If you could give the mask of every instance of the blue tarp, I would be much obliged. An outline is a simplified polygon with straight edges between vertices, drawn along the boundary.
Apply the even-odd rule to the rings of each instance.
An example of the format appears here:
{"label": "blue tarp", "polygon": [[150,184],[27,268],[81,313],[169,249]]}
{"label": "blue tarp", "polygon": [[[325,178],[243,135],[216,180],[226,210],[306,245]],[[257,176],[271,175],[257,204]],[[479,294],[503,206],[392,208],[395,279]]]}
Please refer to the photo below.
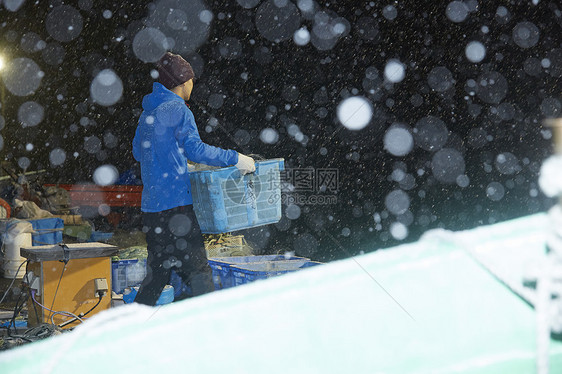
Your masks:
{"label": "blue tarp", "polygon": [[62,238],[64,226],[64,221],[60,218],[43,218],[41,219],[36,219],[28,220],[32,225],[33,229],[37,233],[32,235],[32,246],[55,244],[62,242]]}

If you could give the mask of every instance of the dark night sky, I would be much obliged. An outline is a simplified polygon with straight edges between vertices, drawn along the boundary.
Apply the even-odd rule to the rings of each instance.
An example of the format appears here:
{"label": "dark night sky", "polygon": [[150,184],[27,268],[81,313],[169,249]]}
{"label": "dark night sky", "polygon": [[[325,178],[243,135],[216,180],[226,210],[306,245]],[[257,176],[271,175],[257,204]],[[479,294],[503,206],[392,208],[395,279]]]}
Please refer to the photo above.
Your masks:
{"label": "dark night sky", "polygon": [[[464,229],[545,210],[552,202],[537,191],[537,177],[541,162],[551,153],[549,130],[541,124],[544,118],[561,115],[560,81],[562,74],[561,7],[558,2],[541,0],[536,6],[531,1],[465,2],[471,11],[463,22],[453,23],[447,16],[448,2],[424,1],[378,2],[322,2],[314,18],[302,14],[297,26],[314,30],[320,11],[333,19],[343,17],[348,27],[332,48],[320,51],[313,43],[298,47],[291,37],[277,43],[267,39],[256,27],[256,16],[267,1],[247,10],[235,1],[206,2],[214,17],[207,40],[193,53],[183,55],[194,64],[198,78],[191,103],[204,142],[270,158],[284,157],[288,168],[337,168],[340,176],[336,205],[302,205],[298,219],[284,218],[280,224],[244,232],[255,242],[262,242],[264,251],[287,249],[325,261],[400,243],[387,232],[392,222],[405,222],[410,231],[405,241],[416,240],[423,231],[432,228]],[[79,36],[68,42],[55,41],[46,28],[49,12],[62,1],[27,3],[14,13],[0,8],[0,50],[8,60],[20,57],[32,58],[45,74],[38,89],[33,94],[19,98],[4,88],[2,114],[4,119],[2,156],[16,164],[25,156],[31,161],[29,170],[48,168],[50,182],[88,182],[95,167],[109,163],[124,171],[134,166],[130,147],[140,109],[140,99],[152,89],[151,64],[142,61],[133,53],[132,41],[157,3],[79,1],[77,7],[84,24]],[[394,123],[403,123],[413,130],[419,120],[431,114],[446,123],[449,134],[445,147],[462,153],[470,183],[467,187],[441,181],[432,176],[432,152],[418,146],[404,157],[393,156],[384,149],[385,131]],[[359,95],[370,99],[374,117],[365,129],[354,132],[342,127],[336,116],[336,107],[345,98]],[[102,69],[112,69],[122,79],[124,91],[120,101],[109,107],[94,103],[90,97],[91,81]],[[472,96],[467,81],[478,81],[495,71],[505,78],[508,89],[500,101],[486,100],[484,89]],[[18,107],[31,99],[45,107],[44,119],[35,127],[22,127],[18,118]],[[384,199],[392,190],[403,189],[410,198],[409,212],[397,218],[387,212]],[[532,22],[541,34],[535,46],[524,48],[514,42],[513,29],[521,22]],[[397,59],[406,66],[405,80],[393,84],[384,81],[383,71],[389,59]],[[465,46],[474,39],[486,45],[486,57],[475,64],[466,59]],[[446,67],[455,81],[441,93],[434,88],[443,82],[432,80],[440,67]],[[507,151],[518,159],[514,170],[506,170],[497,165],[497,157]],[[274,145],[260,142],[260,131],[267,127],[277,129],[280,138]],[[61,166],[51,166],[48,154],[57,147],[65,150],[67,158]],[[487,188],[491,182],[500,183],[506,193],[497,202],[487,196]],[[45,55],[56,44],[64,49],[64,58],[49,64]],[[48,46],[35,52],[21,41],[33,39],[32,32]],[[293,122],[307,138],[306,144],[295,140],[288,132]],[[398,183],[390,177],[398,169],[408,174],[413,183]],[[384,11],[385,6],[393,4],[396,17]],[[193,2],[184,1],[186,13]],[[111,10],[111,18],[104,17],[104,10]],[[382,218],[377,228],[374,213]],[[34,150],[25,149],[32,142]]]}

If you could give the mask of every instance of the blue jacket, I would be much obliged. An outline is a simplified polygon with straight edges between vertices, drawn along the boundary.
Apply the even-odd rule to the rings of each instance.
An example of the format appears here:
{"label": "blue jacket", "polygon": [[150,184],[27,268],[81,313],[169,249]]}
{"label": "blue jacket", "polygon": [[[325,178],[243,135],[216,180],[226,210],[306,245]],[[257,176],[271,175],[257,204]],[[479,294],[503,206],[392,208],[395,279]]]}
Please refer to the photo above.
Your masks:
{"label": "blue jacket", "polygon": [[238,153],[233,150],[226,150],[203,143],[198,132],[193,114],[182,98],[169,90],[159,83],[153,83],[153,92],[143,98],[142,106],[144,110],[140,117],[133,143],[133,156],[141,165],[141,174],[143,186],[141,210],[145,212],[158,212],[180,206],[192,204],[191,186],[188,173],[187,160],[214,166],[227,166],[236,164],[238,160]]}

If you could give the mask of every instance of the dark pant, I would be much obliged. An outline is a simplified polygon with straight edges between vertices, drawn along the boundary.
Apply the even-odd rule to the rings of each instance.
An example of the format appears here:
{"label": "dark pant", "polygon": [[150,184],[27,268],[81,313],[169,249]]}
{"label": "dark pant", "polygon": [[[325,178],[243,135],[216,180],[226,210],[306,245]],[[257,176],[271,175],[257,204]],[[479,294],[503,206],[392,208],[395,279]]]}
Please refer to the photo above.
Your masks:
{"label": "dark pant", "polygon": [[174,270],[191,289],[193,296],[204,294],[214,290],[211,269],[208,264],[202,235],[192,205],[188,205],[156,213],[143,213],[143,230],[146,234],[146,239],[148,248],[147,269],[147,274],[139,289],[135,302],[148,305],[155,305],[165,285],[169,283],[171,271]]}

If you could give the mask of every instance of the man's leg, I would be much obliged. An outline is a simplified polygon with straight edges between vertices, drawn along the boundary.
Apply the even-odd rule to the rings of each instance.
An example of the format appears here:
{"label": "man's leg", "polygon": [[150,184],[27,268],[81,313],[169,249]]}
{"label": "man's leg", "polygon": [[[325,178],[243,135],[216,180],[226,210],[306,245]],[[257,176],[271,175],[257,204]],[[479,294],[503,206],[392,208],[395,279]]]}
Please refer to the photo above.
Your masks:
{"label": "man's leg", "polygon": [[214,291],[214,285],[212,279],[212,272],[207,260],[207,256],[201,231],[191,204],[180,208],[179,214],[183,215],[182,219],[175,219],[178,221],[184,219],[190,223],[190,230],[179,240],[182,245],[178,246],[178,255],[181,259],[181,266],[178,262],[176,271],[187,285],[191,286],[193,297]]}
{"label": "man's leg", "polygon": [[163,289],[168,283],[171,271],[170,266],[165,266],[170,254],[174,242],[173,237],[168,228],[169,211],[153,213],[143,213],[143,229],[146,233],[147,248],[148,252],[147,265],[147,274],[141,285],[138,293],[134,302],[151,306],[155,305]]}

